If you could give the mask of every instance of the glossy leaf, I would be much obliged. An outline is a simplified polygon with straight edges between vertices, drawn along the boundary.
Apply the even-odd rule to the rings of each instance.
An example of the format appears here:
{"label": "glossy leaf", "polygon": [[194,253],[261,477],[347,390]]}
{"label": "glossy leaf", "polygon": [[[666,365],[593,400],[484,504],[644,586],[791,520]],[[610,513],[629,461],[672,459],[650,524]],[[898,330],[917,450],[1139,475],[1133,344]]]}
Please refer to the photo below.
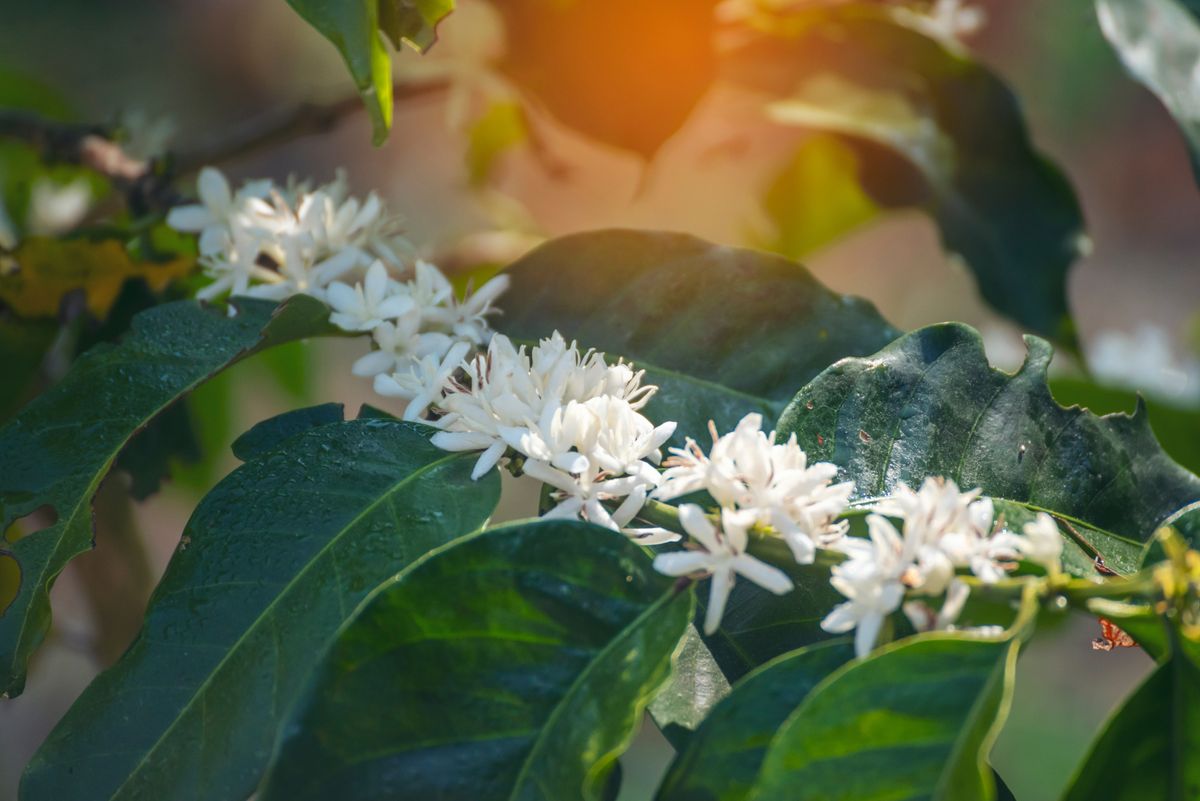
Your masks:
{"label": "glossy leaf", "polygon": [[543,521],[496,528],[440,549],[409,568],[379,590],[341,632],[312,679],[287,728],[260,798],[265,801],[331,798],[462,801],[599,799],[612,762],[629,743],[646,703],[670,673],[670,659],[692,615],[692,594],[674,592],[673,581],[654,572],[643,552],[620,535],[580,522]]}
{"label": "glossy leaf", "polygon": [[249,461],[275,449],[288,440],[313,428],[344,421],[344,405],[337,403],[328,403],[286,412],[258,423],[240,436],[232,444],[232,450],[235,456],[242,461]]}
{"label": "glossy leaf", "polygon": [[1126,573],[1138,568],[1144,543],[1169,516],[1200,497],[1200,479],[1172,461],[1157,445],[1141,405],[1135,414],[1098,417],[1080,408],[1062,408],[1053,398],[1045,381],[1052,350],[1044,341],[1028,336],[1029,356],[1015,375],[990,368],[978,333],[963,324],[943,324],[922,329],[900,339],[873,356],[839,362],[804,388],[783,414],[777,429],[784,434],[794,433],[811,458],[836,462],[843,478],[855,480],[857,499],[869,499],[889,493],[901,480],[915,487],[927,476],[946,476],[965,488],[981,487],[985,494],[1030,509],[1045,509],[1059,518],[1067,538],[1067,564],[1088,564],[1099,552],[1113,569]]}
{"label": "glossy leaf", "polygon": [[566,0],[498,0],[497,5],[504,18],[507,46],[502,69],[560,121],[594,140],[650,158],[685,122],[701,98],[708,91],[716,73],[714,0]]}
{"label": "glossy leaf", "polygon": [[1172,115],[1186,138],[1192,157],[1193,171],[1200,175],[1200,112],[1196,104],[1195,72],[1200,63],[1200,5],[1193,0],[1096,0],[1096,9],[1101,29],[1131,75],[1153,93]]}
{"label": "glossy leaf", "polygon": [[429,427],[395,421],[367,420],[329,424],[300,435],[239,468],[216,487],[198,507],[153,598],[140,637],[120,661],[90,684],[29,765],[22,787],[22,799],[243,799],[252,793],[268,761],[279,723],[328,640],[374,587],[426,553],[484,524],[499,499],[499,476],[494,473],[477,482],[470,481],[472,455],[446,453],[428,443]]}
{"label": "glossy leaf", "polygon": [[[1162,447],[1174,460],[1194,473],[1200,474],[1200,407],[1193,408],[1154,397],[1145,397],[1140,401],[1145,404],[1149,421]],[[1136,411],[1139,403],[1139,392],[1106,386],[1080,378],[1054,378],[1049,382],[1055,399],[1065,405],[1079,405],[1099,414]]]}
{"label": "glossy leaf", "polygon": [[331,332],[327,306],[301,295],[283,305],[254,300],[239,301],[241,312],[234,318],[187,300],[163,305],[136,316],[130,334],[118,345],[97,345],[78,358],[65,378],[30,404],[0,432],[0,528],[45,506],[54,511],[55,523],[6,547],[18,564],[20,585],[14,601],[0,612],[0,690],[14,695],[22,689],[25,661],[41,639],[49,622],[48,590],[68,560],[92,547],[91,499],[120,452],[140,429],[187,393],[226,366],[274,344]]}
{"label": "glossy leaf", "polygon": [[1166,801],[1186,801],[1200,796],[1200,670],[1192,660],[1176,655],[1158,667],[1109,720],[1064,795],[1064,801],[1091,801],[1102,798],[1106,801],[1140,801],[1144,799],[1162,799]]}
{"label": "glossy leaf", "polygon": [[868,302],[830,292],[796,263],[760,252],[713,245],[686,235],[617,230],[565,236],[537,248],[507,269],[513,283],[504,300],[505,315],[496,322],[504,334],[532,342],[557,330],[580,343],[626,359],[647,370],[647,380],[662,387],[645,411],[655,421],[678,420],[677,443],[686,435],[704,441],[709,418],[723,431],[730,430],[745,413],[760,412],[770,421],[799,388],[828,365],[845,356],[871,353],[899,335]]}
{"label": "glossy leaf", "polygon": [[853,645],[843,639],[801,649],[779,657],[747,676],[712,711],[674,759],[657,796],[658,801],[744,801],[749,798],[769,745],[777,730],[819,682],[854,657]]}
{"label": "glossy leaf", "polygon": [[824,2],[795,4],[762,26],[768,32],[730,57],[730,76],[774,96],[768,112],[777,123],[839,134],[856,150],[866,191],[882,207],[924,207],[936,221],[946,248],[966,261],[986,302],[1033,332],[1073,347],[1076,338],[1067,307],[1066,277],[1082,246],[1083,223],[1078,201],[1063,174],[1032,147],[1014,95],[995,75],[960,52],[910,26],[911,13],[877,2]]}
{"label": "glossy leaf", "polygon": [[764,801],[787,798],[791,801],[879,798],[925,798],[934,801],[990,801],[995,795],[994,779],[985,758],[1007,712],[1018,646],[1015,640],[966,639],[949,635],[930,635],[897,643],[835,672],[813,690],[778,731],[770,745],[752,798]]}

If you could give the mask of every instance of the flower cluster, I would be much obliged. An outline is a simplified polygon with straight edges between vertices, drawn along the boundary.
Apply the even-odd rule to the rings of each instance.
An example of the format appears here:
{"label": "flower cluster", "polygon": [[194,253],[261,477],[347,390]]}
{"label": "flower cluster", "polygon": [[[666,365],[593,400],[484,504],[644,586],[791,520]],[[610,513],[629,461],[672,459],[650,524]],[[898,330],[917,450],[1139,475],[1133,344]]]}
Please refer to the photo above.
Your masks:
{"label": "flower cluster", "polygon": [[821,627],[832,633],[854,631],[859,656],[873,649],[886,618],[901,607],[917,630],[953,629],[970,592],[960,574],[968,571],[985,583],[997,582],[1022,558],[1057,573],[1063,544],[1055,521],[1043,512],[1018,535],[994,523],[993,501],[940,478],[928,478],[917,492],[902,484],[867,515],[868,538],[850,537],[844,515],[854,488],[850,482],[836,483],[836,466],[810,462],[793,435],[783,443],[762,429],[762,415],[747,414],[730,433],[720,435],[711,421],[712,446],[707,453],[690,438],[664,461],[661,449],[676,431],[674,421],[656,425],[641,412],[656,391],[632,365],[569,342],[557,332],[528,348],[492,331],[487,321],[509,280],[500,275],[461,299],[437,267],[416,259],[409,275],[401,255],[407,248],[377,197],[347,198],[341,180],[314,190],[295,183],[283,191],[267,181],[249,182],[234,193],[221,173],[207,168],[198,181],[201,204],[176,208],[168,219],[173,228],[198,233],[201,264],[214,281],[198,294],[204,300],[228,292],[275,299],[306,292],[331,306],[330,322],[345,330],[370,334],[374,349],[354,363],[353,373],[373,379],[377,393],[405,400],[404,417],[434,426],[433,445],[451,452],[480,452],[471,475],[476,480],[503,462],[546,484],[554,504],[544,517],[583,519],[623,533],[642,544],[659,545],[682,539],[679,533],[656,527],[630,527],[651,497],[663,502],[705,492],[719,508],[714,515],[692,502],[678,506],[679,526],[689,537],[680,550],[657,554],[653,566],[666,575],[711,577],[704,630],[716,631],[738,575],[777,595],[791,591],[793,583],[784,571],[747,553],[751,534],[782,539],[797,564],[812,564],[819,548],[837,550],[849,558],[832,568],[831,584],[847,599],[826,616]]}
{"label": "flower cluster", "polygon": [[813,563],[817,547],[827,547],[842,540],[848,524],[836,520],[845,508],[853,488],[852,483],[832,483],[837,471],[831,463],[808,464],[806,453],[798,445],[794,435],[785,442],[777,444],[774,433],[763,433],[761,415],[751,414],[743,418],[732,433],[720,436],[710,422],[713,444],[708,455],[690,438],[683,449],[673,449],[660,485],[653,493],[656,498],[668,500],[704,490],[721,506],[721,525],[718,530],[703,514],[698,506],[687,504],[680,507],[681,523],[692,539],[693,550],[657,556],[655,568],[671,576],[704,572],[713,575],[704,630],[711,634],[719,624],[736,573],[779,595],[793,588],[788,576],[745,553],[748,530],[754,529],[785,539],[797,563]]}
{"label": "flower cluster", "polygon": [[313,190],[297,182],[282,190],[268,180],[250,181],[234,192],[221,172],[207,167],[198,178],[199,204],[179,207],[171,211],[167,222],[177,230],[199,234],[200,263],[213,282],[196,294],[202,300],[229,293],[279,300],[302,292],[328,303],[332,310],[330,321],[344,330],[369,334],[375,348],[354,363],[353,374],[374,379],[381,394],[406,398],[405,419],[420,419],[433,399],[428,388],[448,380],[471,351],[488,343],[493,335],[487,321],[496,298],[508,287],[507,276],[493,278],[476,292],[460,300],[448,279],[433,265],[417,259],[408,280],[404,256],[411,248],[399,234],[399,220],[389,216],[374,193],[363,201],[347,196],[343,178]]}
{"label": "flower cluster", "polygon": [[214,168],[204,168],[197,179],[200,203],[177,207],[168,214],[167,223],[176,230],[199,234],[200,263],[213,282],[196,294],[201,299],[211,299],[228,293],[279,300],[301,292],[324,300],[327,287],[339,278],[364,270],[377,260],[394,270],[403,269],[402,255],[411,249],[399,233],[398,219],[387,214],[379,197],[372,193],[363,201],[348,196],[344,177],[313,189],[308,184],[291,182],[287,187],[279,187],[269,180],[249,181],[234,193],[224,175]]}
{"label": "flower cluster", "polygon": [[[869,539],[846,537],[833,546],[850,558],[833,568],[832,585],[849,600],[835,607],[822,622],[823,629],[836,634],[856,629],[856,651],[861,657],[873,648],[885,618],[901,606],[917,630],[952,629],[969,595],[969,588],[958,576],[958,570],[968,570],[984,583],[995,583],[1021,558],[1040,563],[1056,572],[1063,544],[1054,520],[1043,513],[1025,527],[1023,536],[993,525],[994,508],[990,498],[981,498],[979,489],[962,493],[952,480],[929,477],[917,492],[901,484],[893,495],[880,501],[867,519]],[[936,612],[922,599],[903,604],[906,594],[929,597],[946,596]],[[903,522],[899,530],[889,517]]]}
{"label": "flower cluster", "polygon": [[[679,538],[661,529],[628,529],[629,524],[645,503],[648,492],[659,484],[660,449],[675,431],[673,421],[655,427],[640,411],[658,388],[641,383],[645,374],[620,361],[610,365],[602,352],[582,351],[556,332],[529,349],[515,346],[505,335],[494,335],[486,350],[465,361],[461,352],[439,362],[429,357],[406,372],[382,377],[375,384],[380,393],[415,395],[440,431],[432,437],[435,445],[450,451],[482,451],[472,475],[477,478],[489,471],[510,451],[520,456],[522,471],[552,487],[556,506],[545,516],[582,518],[629,534],[648,544]],[[621,499],[612,511],[603,502]]]}

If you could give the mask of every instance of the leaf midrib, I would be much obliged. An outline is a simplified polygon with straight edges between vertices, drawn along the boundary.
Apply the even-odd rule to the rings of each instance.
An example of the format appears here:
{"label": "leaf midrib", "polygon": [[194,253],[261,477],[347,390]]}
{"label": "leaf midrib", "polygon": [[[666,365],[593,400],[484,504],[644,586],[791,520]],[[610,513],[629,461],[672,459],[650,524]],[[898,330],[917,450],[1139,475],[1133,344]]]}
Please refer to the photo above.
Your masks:
{"label": "leaf midrib", "polygon": [[323,545],[291,581],[287,582],[280,591],[230,647],[197,688],[151,747],[147,748],[143,756],[131,770],[125,779],[108,798],[113,799],[119,798],[123,790],[135,779],[151,757],[174,730],[193,706],[207,691],[211,683],[251,634],[257,631],[262,622],[268,619],[276,607],[322,558],[341,538],[358,526],[366,516],[374,512],[384,501],[402,490],[409,484],[435,468],[465,457],[463,453],[454,452],[432,462],[427,463],[390,486],[362,510]]}

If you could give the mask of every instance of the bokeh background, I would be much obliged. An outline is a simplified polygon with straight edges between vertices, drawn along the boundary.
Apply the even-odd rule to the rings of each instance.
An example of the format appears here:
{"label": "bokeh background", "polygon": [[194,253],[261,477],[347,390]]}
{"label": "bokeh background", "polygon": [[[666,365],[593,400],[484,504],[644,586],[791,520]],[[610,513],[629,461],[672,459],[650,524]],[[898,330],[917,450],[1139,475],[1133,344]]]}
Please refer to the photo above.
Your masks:
{"label": "bokeh background", "polygon": [[[718,87],[649,168],[633,156],[598,146],[563,128],[542,127],[542,158],[517,148],[497,166],[494,191],[471,189],[462,132],[447,124],[447,98],[434,95],[398,104],[391,139],[373,148],[366,114],[353,114],[334,130],[221,165],[234,177],[305,175],[324,181],[344,167],[355,192],[377,191],[407,217],[410,239],[432,255],[462,247],[465,241],[515,254],[530,238],[610,226],[675,229],[734,245],[760,241],[764,186],[798,140],[793,130],[747,135],[739,118],[758,113]],[[1127,76],[1100,34],[1090,0],[987,0],[987,25],[967,41],[973,53],[1007,79],[1020,98],[1036,144],[1063,167],[1080,196],[1094,247],[1070,275],[1070,302],[1086,348],[1113,331],[1137,336],[1109,368],[1118,380],[1153,389],[1165,364],[1144,337],[1162,343],[1185,376],[1196,358],[1190,344],[1200,306],[1200,201],[1182,137],[1157,101]],[[79,119],[106,122],[132,114],[170,125],[175,147],[195,147],[274,109],[305,102],[340,99],[353,91],[338,55],[281,0],[0,0],[0,69],[32,77],[60,96]],[[135,529],[146,545],[151,578],[161,573],[203,485],[233,465],[223,456],[203,474],[189,474],[98,533],[98,550],[72,563],[54,589],[55,627],[32,666],[23,696],[0,702],[0,801],[15,799],[20,770],[48,731],[94,674],[117,656],[136,630],[140,613],[117,612],[106,587],[147,584],[111,556]],[[1151,666],[1139,649],[1093,652],[1094,622],[1077,620],[1036,640],[1022,658],[1013,712],[993,757],[1020,801],[1046,801],[1057,797],[1099,723]],[[950,319],[967,321],[984,331],[994,363],[1012,367],[1023,353],[1019,332],[984,306],[965,270],[944,256],[931,221],[917,212],[893,214],[808,257],[809,268],[832,289],[867,297],[904,329]],[[234,433],[299,401],[374,402],[367,382],[351,378],[347,367],[360,350],[356,343],[321,343],[304,347],[305,374],[283,388],[264,364],[253,360],[236,368],[215,392],[233,396],[236,417],[217,426],[222,454]],[[631,783],[622,800],[644,799],[669,747],[648,731],[626,766]],[[462,13],[446,22],[439,50],[487,46],[469,20],[480,0],[461,0]],[[396,58],[401,76],[422,58],[408,52]],[[478,236],[499,228],[508,236]]]}

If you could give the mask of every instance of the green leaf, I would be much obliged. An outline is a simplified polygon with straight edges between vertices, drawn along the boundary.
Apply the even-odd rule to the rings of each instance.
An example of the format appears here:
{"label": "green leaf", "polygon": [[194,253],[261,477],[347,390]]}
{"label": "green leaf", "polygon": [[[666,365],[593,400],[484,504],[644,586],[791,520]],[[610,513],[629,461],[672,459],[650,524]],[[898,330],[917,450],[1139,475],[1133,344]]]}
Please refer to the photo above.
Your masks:
{"label": "green leaf", "polygon": [[287,0],[295,11],[335,46],[344,59],[372,120],[375,144],[381,144],[387,137],[392,118],[393,102],[391,59],[383,38],[385,33],[397,48],[403,41],[423,52],[436,40],[436,24],[454,9],[454,0]]}
{"label": "green leaf", "polygon": [[379,26],[398,50],[404,44],[408,44],[421,52],[427,51],[437,40],[437,25],[455,9],[455,0],[379,0]]}
{"label": "green leaf", "polygon": [[651,158],[684,124],[715,79],[716,67],[714,0],[500,0],[496,4],[504,18],[507,46],[501,68],[562,123],[599,142]]}
{"label": "green leaf", "polygon": [[854,657],[853,646],[845,639],[807,647],[787,654],[763,666],[740,681],[731,693],[716,706],[674,760],[657,795],[658,801],[744,801],[748,799],[772,738],[788,717],[820,681]]}
{"label": "green leaf", "polygon": [[[829,584],[830,572],[827,564],[798,565],[785,544],[777,538],[756,540],[750,547],[755,556],[783,570],[793,582],[795,589],[784,595],[776,595],[749,581],[739,581],[731,592],[719,629],[705,640],[715,661],[730,681],[736,681],[753,669],[784,653],[832,637],[819,627],[821,621],[832,607],[845,599]],[[708,585],[706,579],[698,589],[703,607]]]}
{"label": "green leaf", "polygon": [[244,462],[257,458],[269,451],[275,449],[288,440],[313,428],[344,421],[344,406],[339,403],[327,403],[320,405],[286,412],[258,423],[240,436],[232,444],[232,451],[237,458]]}
{"label": "green leaf", "polygon": [[5,421],[25,403],[32,392],[46,354],[54,341],[58,328],[54,322],[42,320],[23,320],[10,316],[0,317],[0,364],[4,365],[4,381],[0,383],[0,421]]}
{"label": "green leaf", "polygon": [[49,737],[28,768],[22,786],[22,799],[146,799],[150,798],[239,799],[251,795],[266,766],[279,723],[328,640],[373,588],[427,552],[484,524],[498,500],[500,481],[496,474],[471,482],[471,454],[447,454],[428,443],[430,428],[414,423],[373,420],[333,423],[304,433],[241,467],[219,484],[198,507],[152,600],[140,637],[115,667],[97,677]]}
{"label": "green leaf", "polygon": [[651,696],[669,675],[671,657],[692,615],[692,593],[675,593],[672,580],[654,573],[644,552],[618,534],[581,522],[541,521],[493,529],[437,550],[384,585],[342,630],[310,682],[287,727],[260,797],[263,801],[348,797],[454,801],[599,799],[612,763],[628,744]]}
{"label": "green leaf", "polygon": [[[1154,397],[1142,398],[1150,424],[1163,448],[1174,460],[1194,473],[1200,474],[1200,408],[1190,408]],[[1052,378],[1050,385],[1055,398],[1062,404],[1083,406],[1098,414],[1135,411],[1139,404],[1139,392],[1106,386],[1078,378]]]}
{"label": "green leaf", "polygon": [[832,135],[814,134],[802,142],[791,160],[770,184],[763,201],[765,212],[774,229],[770,234],[757,234],[755,238],[762,241],[767,248],[793,259],[803,258],[832,243],[878,216],[880,206],[864,191],[858,158],[849,144]]}
{"label": "green leaf", "polygon": [[778,731],[770,745],[752,799],[802,801],[810,799],[920,798],[932,801],[990,801],[996,790],[986,756],[1007,712],[1018,647],[1017,640],[968,639],[947,635],[930,635],[903,641],[838,670],[815,688]]}
{"label": "green leaf", "polygon": [[470,185],[477,187],[486,185],[499,159],[508,151],[526,142],[529,136],[529,125],[524,108],[520,102],[497,102],[490,106],[486,112],[472,123],[469,132],[466,158]]}
{"label": "green leaf", "polygon": [[580,343],[633,361],[660,390],[645,411],[655,421],[677,420],[676,444],[688,435],[703,441],[709,418],[724,432],[750,411],[774,418],[799,387],[841,357],[871,353],[899,335],[866,301],[829,292],[798,264],[769,254],[709,244],[687,235],[619,230],[609,230],[562,237],[536,249],[507,269],[513,283],[504,300],[505,315],[497,321],[503,332],[517,339],[534,341],[556,330]]}
{"label": "green leaf", "polygon": [[1043,508],[1056,516],[1068,535],[1068,565],[1088,565],[1097,552],[1118,572],[1130,572],[1139,566],[1143,545],[1167,518],[1200,497],[1200,480],[1170,459],[1155,440],[1142,406],[1135,414],[1098,417],[1080,408],[1063,409],[1052,397],[1045,378],[1052,351],[1044,341],[1027,336],[1029,352],[1025,365],[1014,375],[990,368],[979,333],[961,324],[942,324],[912,332],[868,359],[849,359],[835,365],[802,390],[782,416],[777,429],[784,435],[795,433],[811,459],[836,462],[843,478],[856,481],[855,498],[870,499],[889,493],[900,480],[916,487],[928,476],[944,476],[1029,512]]}
{"label": "green leaf", "polygon": [[1185,136],[1192,158],[1193,171],[1200,179],[1200,115],[1195,102],[1196,93],[1193,76],[1200,62],[1200,3],[1188,0],[1096,0],[1096,9],[1102,31],[1131,75],[1153,93],[1169,111]]}
{"label": "green leaf", "polygon": [[1176,654],[1155,670],[1108,722],[1066,791],[1063,801],[1141,801],[1146,798],[1166,801],[1187,801],[1200,797],[1200,671],[1191,659]]}
{"label": "green leaf", "polygon": [[1076,339],[1067,304],[1066,277],[1083,244],[1083,223],[1078,201],[1064,176],[1032,147],[1014,95],[992,72],[906,24],[901,11],[878,3],[826,2],[795,4],[766,26],[770,31],[731,56],[730,76],[780,98],[769,105],[769,114],[777,123],[839,134],[856,149],[867,194],[884,207],[922,207],[935,219],[947,250],[963,256],[988,304],[1028,329],[1072,347]]}
{"label": "green leaf", "polygon": [[[19,567],[20,585],[12,604],[0,612],[0,690],[15,695],[23,688],[25,662],[49,625],[48,589],[70,559],[92,547],[91,500],[119,453],[141,428],[207,378],[250,354],[282,342],[335,332],[328,322],[328,307],[306,296],[297,296],[281,306],[259,300],[239,300],[240,313],[233,317],[190,301],[165,304],[135,316],[131,333],[118,345],[98,345],[81,355],[63,380],[32,402],[0,432],[0,529],[46,505],[55,513],[55,523],[6,547]],[[11,594],[0,590],[0,599]]]}

